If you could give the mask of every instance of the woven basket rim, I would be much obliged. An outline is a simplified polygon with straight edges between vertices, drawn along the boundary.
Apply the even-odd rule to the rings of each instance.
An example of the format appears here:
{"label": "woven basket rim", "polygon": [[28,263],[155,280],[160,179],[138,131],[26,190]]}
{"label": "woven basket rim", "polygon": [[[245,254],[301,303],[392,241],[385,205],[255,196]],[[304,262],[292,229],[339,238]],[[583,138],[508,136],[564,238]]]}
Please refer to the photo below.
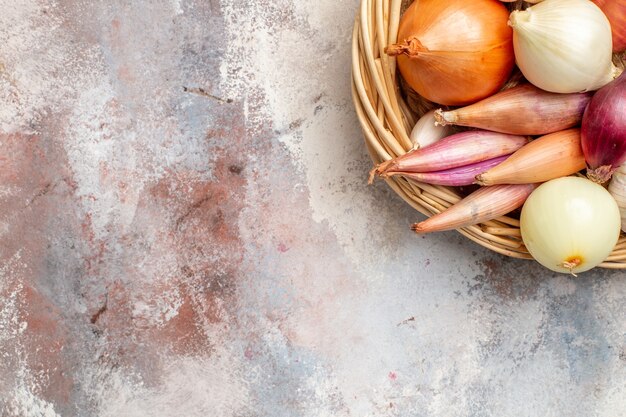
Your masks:
{"label": "woven basket rim", "polygon": [[[367,149],[372,161],[376,164],[408,152],[412,145],[408,134],[420,115],[413,111],[403,97],[396,72],[395,58],[387,56],[383,51],[388,44],[395,43],[402,9],[407,0],[362,0],[355,19],[352,37],[352,94],[354,107],[362,129]],[[459,229],[459,233],[478,244],[497,253],[518,259],[533,259],[523,244],[519,227],[519,220],[509,216],[504,216],[494,220]],[[444,210],[460,200],[461,196],[454,187],[438,186],[421,183],[398,176],[383,179],[395,192],[417,211],[429,217]],[[613,252],[599,267],[610,269],[626,269],[626,235],[622,232]],[[517,1],[518,7],[523,2]],[[421,113],[429,109],[425,107]]]}

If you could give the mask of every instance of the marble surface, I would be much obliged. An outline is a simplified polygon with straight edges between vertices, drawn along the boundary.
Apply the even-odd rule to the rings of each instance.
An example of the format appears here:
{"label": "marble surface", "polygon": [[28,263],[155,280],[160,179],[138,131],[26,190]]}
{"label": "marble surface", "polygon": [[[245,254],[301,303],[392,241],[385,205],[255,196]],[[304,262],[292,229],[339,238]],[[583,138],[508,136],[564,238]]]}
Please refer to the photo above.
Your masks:
{"label": "marble surface", "polygon": [[368,159],[350,98],[350,35],[358,0],[254,0],[172,0],[166,1],[0,0],[0,415],[13,417],[138,416],[164,417],[401,416],[465,417],[508,416],[626,416],[626,274],[595,269],[576,278],[552,273],[531,262],[508,259],[484,250],[453,232],[417,238],[407,227],[420,217],[381,182],[367,187]]}

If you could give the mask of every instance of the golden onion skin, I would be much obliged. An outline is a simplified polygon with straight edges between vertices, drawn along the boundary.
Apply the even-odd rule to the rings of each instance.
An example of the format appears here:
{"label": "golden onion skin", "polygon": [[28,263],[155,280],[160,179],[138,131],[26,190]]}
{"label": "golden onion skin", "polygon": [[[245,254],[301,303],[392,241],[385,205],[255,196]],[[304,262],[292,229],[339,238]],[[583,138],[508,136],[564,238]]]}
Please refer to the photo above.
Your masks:
{"label": "golden onion skin", "polygon": [[464,105],[476,102],[497,92],[508,79],[515,62],[512,39],[513,35],[512,30],[508,25],[509,12],[500,1],[492,0],[422,0],[413,2],[403,15],[400,23],[398,35],[398,44],[389,46],[386,51],[391,55],[398,55],[397,60],[400,72],[409,85],[424,98],[443,105]]}

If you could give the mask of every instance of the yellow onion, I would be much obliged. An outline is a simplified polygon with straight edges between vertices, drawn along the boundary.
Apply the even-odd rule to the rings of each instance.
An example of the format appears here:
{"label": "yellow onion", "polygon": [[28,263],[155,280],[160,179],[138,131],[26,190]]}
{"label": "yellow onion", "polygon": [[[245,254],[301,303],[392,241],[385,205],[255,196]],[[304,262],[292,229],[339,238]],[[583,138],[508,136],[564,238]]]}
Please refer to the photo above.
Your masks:
{"label": "yellow onion", "polygon": [[523,206],[520,221],[520,227],[523,241],[531,255],[540,263],[547,268],[557,272],[570,273],[584,272],[598,265],[606,259],[616,244],[620,233],[620,213],[616,202],[605,188],[587,179],[579,177],[563,177],[546,182],[534,190]]}
{"label": "yellow onion", "polygon": [[421,222],[412,225],[410,229],[420,234],[457,229],[495,219],[520,207],[535,188],[537,184],[518,184],[514,185],[497,185],[489,187],[481,187],[449,208]]}
{"label": "yellow onion", "polygon": [[390,160],[378,164],[370,173],[370,183],[377,174],[384,177],[396,175],[402,175],[409,172],[429,172],[438,171],[461,167],[514,152],[523,147],[528,141],[526,137],[486,131],[476,130],[458,133],[444,138],[428,146],[414,150]]}
{"label": "yellow onion", "polygon": [[401,18],[398,35],[399,43],[387,47],[386,51],[389,55],[396,56],[400,72],[409,85],[419,94],[429,100],[445,105],[463,105],[478,101],[498,91],[507,80],[514,65],[514,56],[512,42],[512,29],[507,25],[508,11],[501,2],[494,0],[420,0],[413,2]]}

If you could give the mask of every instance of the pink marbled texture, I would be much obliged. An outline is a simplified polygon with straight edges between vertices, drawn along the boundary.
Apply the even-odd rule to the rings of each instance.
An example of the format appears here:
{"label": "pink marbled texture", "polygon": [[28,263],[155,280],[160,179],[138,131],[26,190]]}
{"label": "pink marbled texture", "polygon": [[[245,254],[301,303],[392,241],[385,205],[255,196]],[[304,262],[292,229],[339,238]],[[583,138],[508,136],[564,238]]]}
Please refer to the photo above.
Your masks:
{"label": "pink marbled texture", "polygon": [[595,271],[577,279],[551,274],[537,266],[493,255],[451,232],[417,239],[407,227],[419,216],[382,184],[365,186],[369,164],[351,104],[349,71],[351,26],[358,1],[267,0],[257,2],[181,0],[130,3],[35,0],[0,1],[0,287],[0,416],[45,416],[447,416],[618,416],[625,409],[626,351],[624,308],[626,285],[620,272]]}

